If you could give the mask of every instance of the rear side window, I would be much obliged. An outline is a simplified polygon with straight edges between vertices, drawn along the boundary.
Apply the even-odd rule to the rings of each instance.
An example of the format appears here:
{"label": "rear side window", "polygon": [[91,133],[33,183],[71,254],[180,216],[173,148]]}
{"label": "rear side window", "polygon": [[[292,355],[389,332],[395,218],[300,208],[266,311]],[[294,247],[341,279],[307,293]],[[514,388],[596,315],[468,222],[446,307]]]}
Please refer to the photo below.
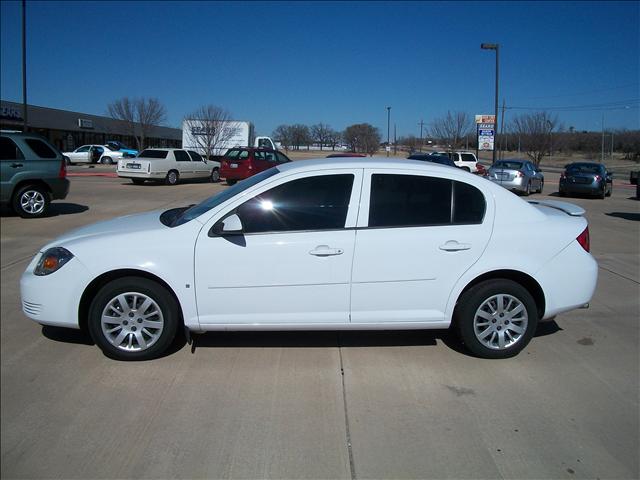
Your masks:
{"label": "rear side window", "polygon": [[486,202],[483,194],[476,187],[462,182],[453,181],[454,195],[454,205],[452,222],[455,224],[480,224],[483,220],[486,208]]}
{"label": "rear side window", "polygon": [[0,160],[21,160],[25,158],[22,153],[13,140],[7,137],[0,137]]}
{"label": "rear side window", "polygon": [[249,157],[249,153],[247,150],[233,149],[228,151],[225,155],[228,159],[233,160],[241,160],[245,159]]}
{"label": "rear side window", "polygon": [[369,218],[369,227],[388,227],[411,226],[442,225],[449,224],[451,220],[452,181],[440,178],[423,176],[383,174],[373,174],[371,181],[371,192]]}
{"label": "rear side window", "polygon": [[241,205],[236,212],[241,219],[245,233],[256,233],[337,229],[342,229],[345,225],[354,178],[353,174],[341,174],[309,177],[291,181],[274,188],[257,196]]}
{"label": "rear side window", "polygon": [[167,158],[168,152],[167,150],[158,150],[146,149],[148,150],[143,150],[138,156],[139,158],[158,159],[163,159]]}
{"label": "rear side window", "polygon": [[190,158],[186,151],[180,150],[176,150],[174,151],[175,159],[176,161],[181,162],[188,162],[192,160]]}
{"label": "rear side window", "polygon": [[463,153],[461,156],[462,161],[467,162],[476,162],[475,156],[471,154],[467,154]]}
{"label": "rear side window", "polygon": [[56,158],[57,156],[56,152],[44,142],[38,139],[32,139],[26,138],[25,142],[29,147],[38,157],[47,159]]}

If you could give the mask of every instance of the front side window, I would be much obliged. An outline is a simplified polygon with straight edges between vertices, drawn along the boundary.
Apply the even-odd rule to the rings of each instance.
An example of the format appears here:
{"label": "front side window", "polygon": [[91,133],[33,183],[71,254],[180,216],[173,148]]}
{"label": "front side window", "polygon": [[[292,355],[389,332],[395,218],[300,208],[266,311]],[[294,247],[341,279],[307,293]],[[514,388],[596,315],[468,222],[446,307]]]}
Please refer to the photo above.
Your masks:
{"label": "front side window", "polygon": [[253,158],[254,156],[254,160],[266,161],[265,155],[265,152],[261,151],[254,151]]}
{"label": "front side window", "polygon": [[25,158],[22,153],[12,139],[2,136],[4,137],[0,137],[0,160],[21,160]]}
{"label": "front side window", "polygon": [[46,159],[56,158],[57,156],[56,152],[44,142],[38,139],[30,139],[26,138],[25,142],[34,153],[40,158],[48,158]]}
{"label": "front side window", "polygon": [[278,162],[282,163],[286,163],[290,162],[289,158],[287,157],[283,154],[279,152],[276,152],[276,154],[278,158]]}
{"label": "front side window", "polygon": [[180,150],[176,150],[174,151],[175,159],[178,162],[188,162],[192,160],[190,158],[186,151]]}
{"label": "front side window", "polygon": [[91,146],[82,146],[75,150],[76,153],[84,153],[89,151],[90,147]]}
{"label": "front side window", "polygon": [[259,195],[246,202],[237,208],[236,213],[242,221],[244,233],[256,233],[319,230],[342,229],[345,225],[354,178],[354,174],[339,174],[316,176],[298,179],[278,186]]}
{"label": "front side window", "polygon": [[201,155],[196,152],[192,151],[188,151],[193,161],[202,162],[203,162],[203,159]]}

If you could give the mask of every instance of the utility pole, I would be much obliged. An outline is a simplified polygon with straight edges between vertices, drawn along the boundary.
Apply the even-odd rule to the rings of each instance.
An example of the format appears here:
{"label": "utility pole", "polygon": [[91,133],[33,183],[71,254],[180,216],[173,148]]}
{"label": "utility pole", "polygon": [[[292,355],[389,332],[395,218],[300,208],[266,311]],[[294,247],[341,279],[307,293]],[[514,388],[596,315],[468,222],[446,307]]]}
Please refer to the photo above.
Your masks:
{"label": "utility pole", "polygon": [[601,162],[599,163],[603,163],[604,161],[604,142],[605,144],[604,135],[604,113],[602,113],[602,137],[601,158]]}
{"label": "utility pole", "polygon": [[386,156],[389,157],[390,153],[390,112],[391,108],[389,105],[387,108],[386,106],[388,113],[387,132],[387,141]]}
{"label": "utility pole", "polygon": [[424,123],[422,119],[421,120],[418,124],[420,127],[420,144],[419,151],[422,152],[423,142],[423,129]]}
{"label": "utility pole", "polygon": [[394,157],[397,153],[397,135],[396,124],[394,121]]}
{"label": "utility pole", "polygon": [[26,132],[28,131],[28,123],[27,100],[27,88],[26,65],[26,0],[22,0],[22,77],[23,99],[23,131]]}
{"label": "utility pole", "polygon": [[614,147],[614,134],[612,131],[611,136],[611,159],[613,159]]}
{"label": "utility pole", "polygon": [[505,119],[506,100],[503,97],[502,114],[501,122],[500,143],[500,157],[502,160],[504,156],[503,153],[504,148],[503,147],[503,137],[505,121]]}

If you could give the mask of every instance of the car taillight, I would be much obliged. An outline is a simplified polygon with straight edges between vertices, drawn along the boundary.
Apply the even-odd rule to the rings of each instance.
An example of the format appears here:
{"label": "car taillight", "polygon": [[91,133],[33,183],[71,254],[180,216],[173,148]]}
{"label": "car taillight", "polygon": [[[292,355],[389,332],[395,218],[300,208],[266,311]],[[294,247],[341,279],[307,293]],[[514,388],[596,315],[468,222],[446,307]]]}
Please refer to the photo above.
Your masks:
{"label": "car taillight", "polygon": [[66,162],[64,159],[62,159],[60,168],[59,172],[58,177],[62,179],[66,178],[67,173]]}
{"label": "car taillight", "polygon": [[576,239],[581,246],[583,247],[586,252],[590,252],[590,242],[588,225],[585,229]]}
{"label": "car taillight", "polygon": [[561,179],[565,179],[566,178],[566,174],[565,173],[561,173],[560,177]]}
{"label": "car taillight", "polygon": [[597,175],[595,177],[595,181],[599,181],[601,180],[601,176]]}
{"label": "car taillight", "polygon": [[519,171],[517,172],[516,173],[516,177],[520,178],[523,177],[523,173]]}

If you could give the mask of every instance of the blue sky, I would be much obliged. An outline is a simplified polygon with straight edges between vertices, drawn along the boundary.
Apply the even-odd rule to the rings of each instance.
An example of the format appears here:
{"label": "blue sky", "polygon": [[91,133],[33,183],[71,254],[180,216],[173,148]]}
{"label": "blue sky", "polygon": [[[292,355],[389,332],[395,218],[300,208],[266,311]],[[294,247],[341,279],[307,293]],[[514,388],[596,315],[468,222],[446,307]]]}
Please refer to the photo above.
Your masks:
{"label": "blue sky", "polygon": [[[269,134],[279,124],[324,122],[339,130],[353,123],[368,122],[380,128],[386,138],[387,106],[391,106],[391,123],[397,125],[398,136],[419,133],[418,121],[427,123],[451,110],[477,114],[494,112],[494,52],[479,49],[482,42],[500,43],[501,95],[508,107],[573,107],[556,112],[566,128],[600,130],[603,113],[606,128],[640,129],[640,30],[640,3],[636,2],[239,2],[40,2],[28,0],[28,102],[32,104],[104,115],[108,102],[123,96],[156,96],[167,106],[169,126],[179,126],[184,115],[209,102],[227,108],[235,119],[253,121],[259,134]],[[21,102],[21,2],[1,1],[0,98]],[[516,113],[533,110],[508,109],[507,120]]]}

